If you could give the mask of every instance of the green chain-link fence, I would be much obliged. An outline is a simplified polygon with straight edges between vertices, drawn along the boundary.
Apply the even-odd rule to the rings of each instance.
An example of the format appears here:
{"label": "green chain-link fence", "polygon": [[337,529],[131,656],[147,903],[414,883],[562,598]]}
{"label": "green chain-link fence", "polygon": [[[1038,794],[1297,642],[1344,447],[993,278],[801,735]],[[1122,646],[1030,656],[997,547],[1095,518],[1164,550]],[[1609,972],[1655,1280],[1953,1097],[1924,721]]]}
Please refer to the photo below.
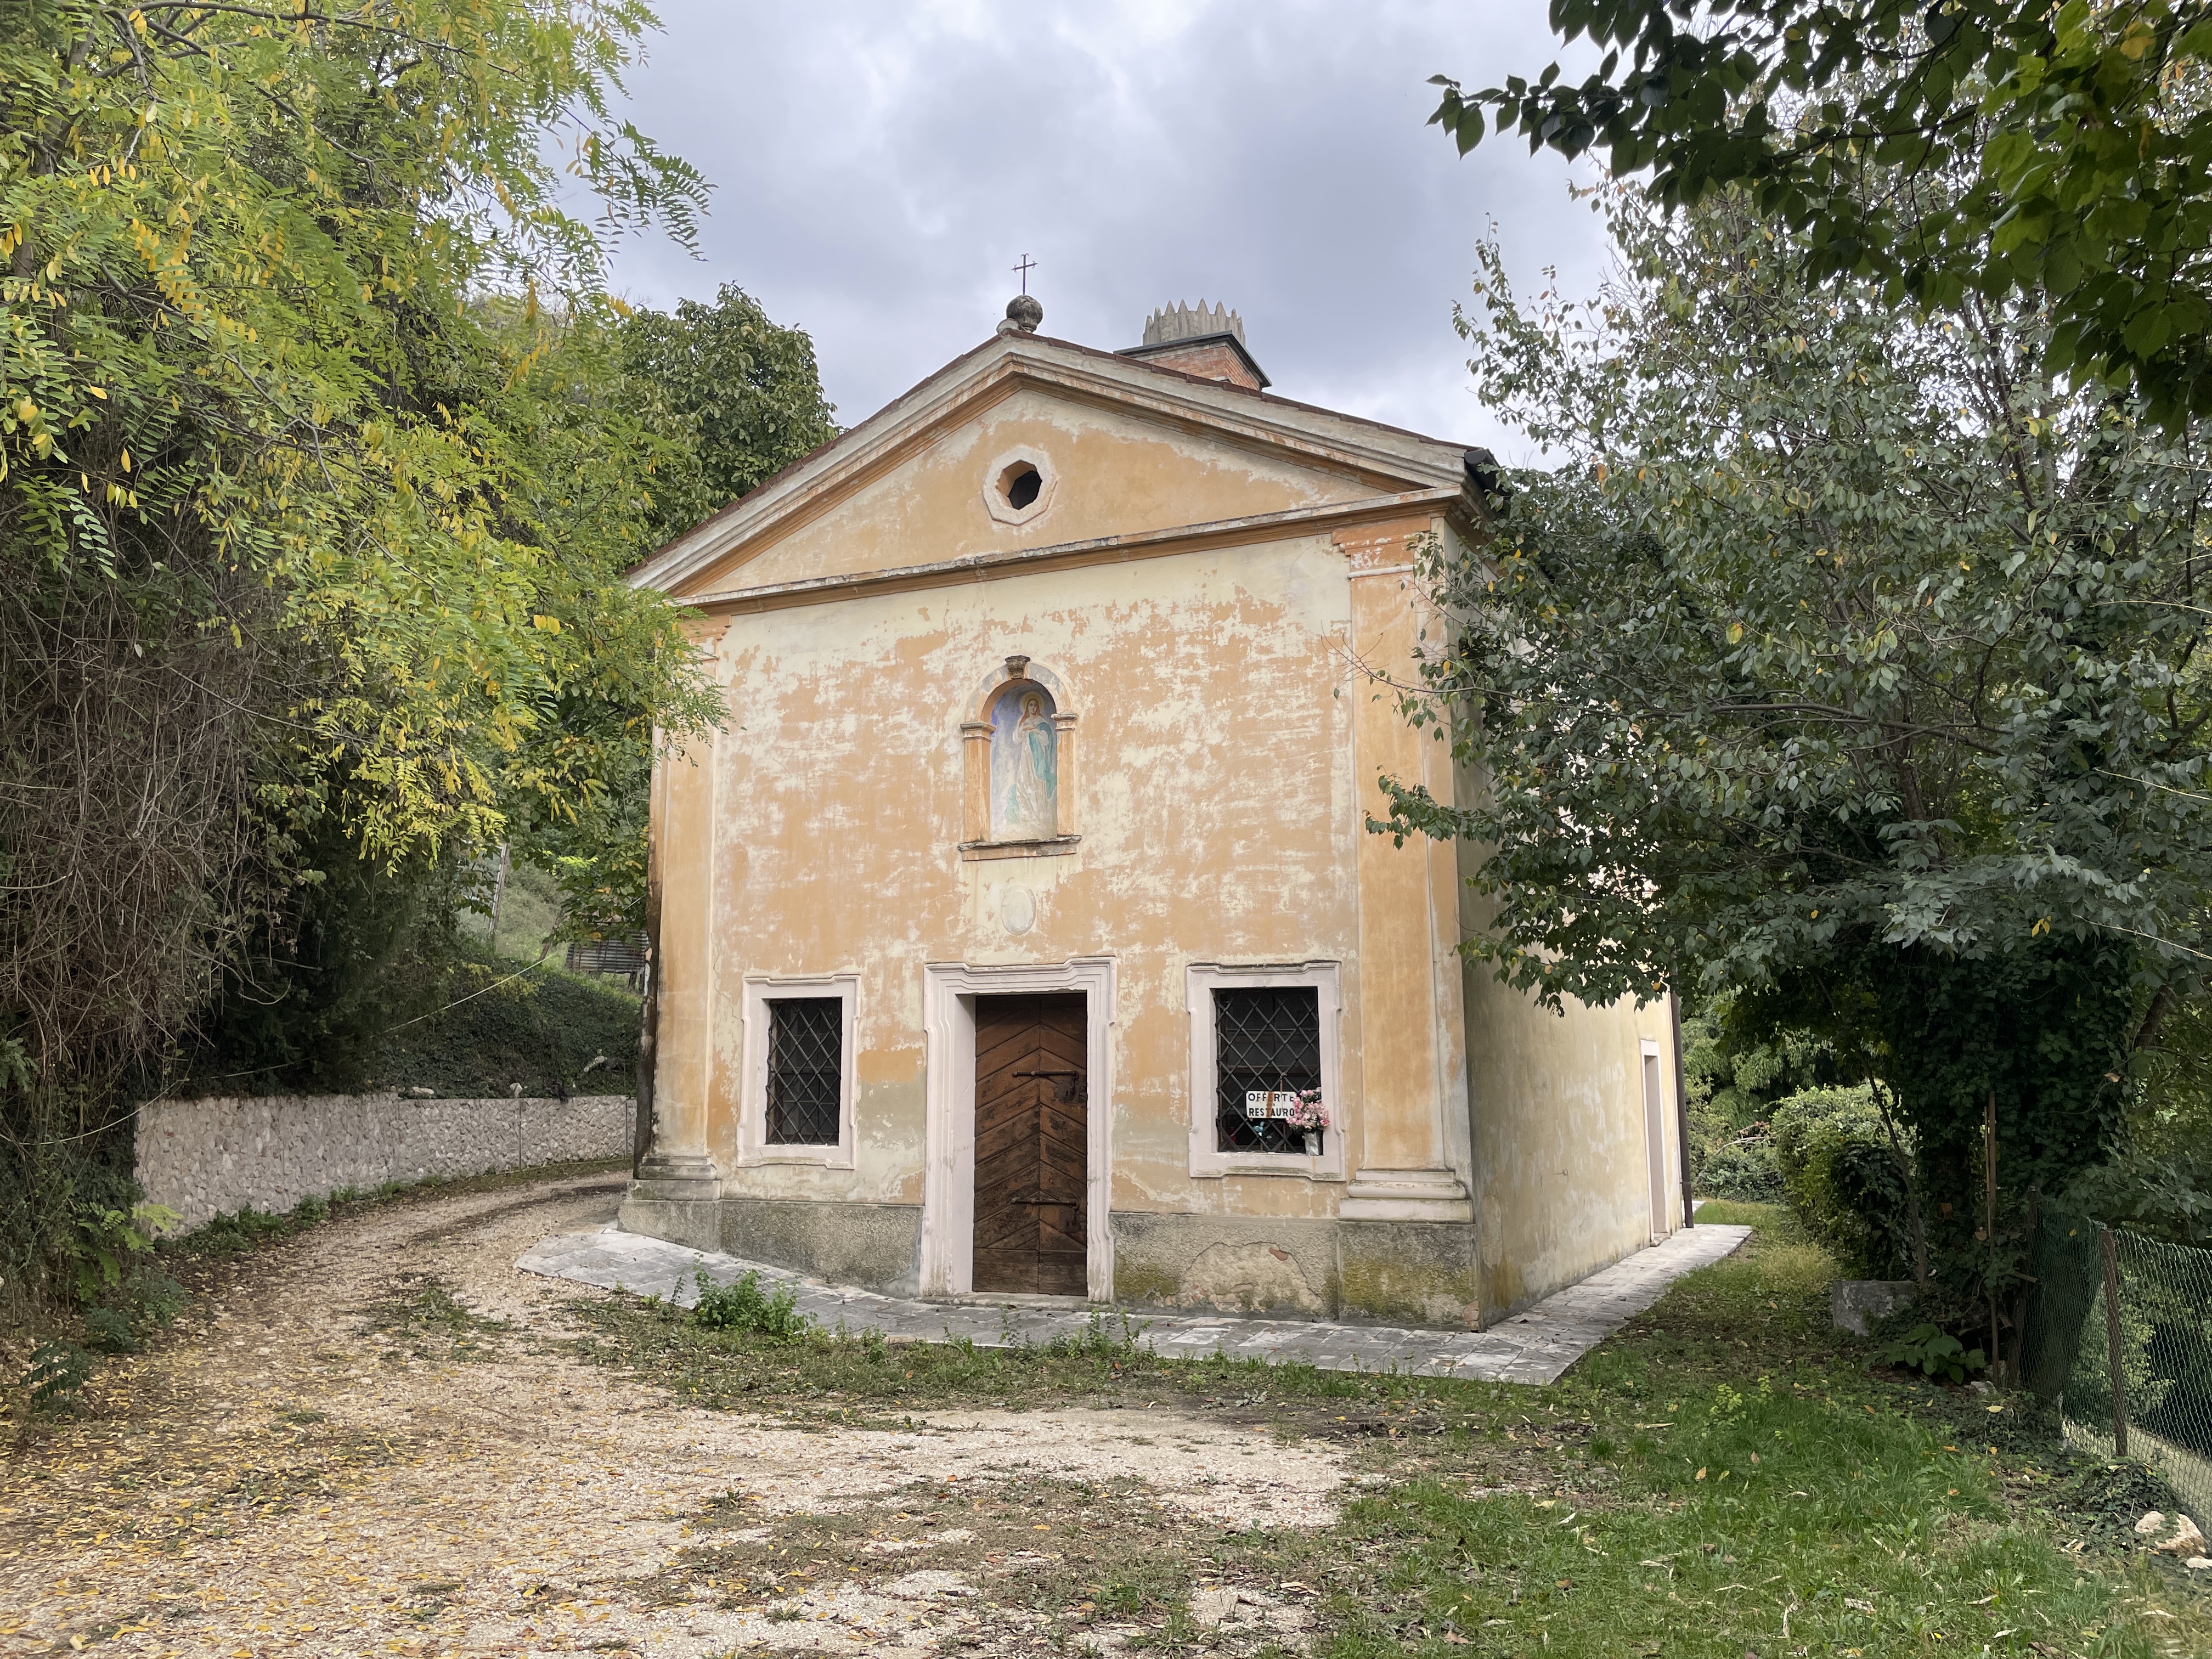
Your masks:
{"label": "green chain-link fence", "polygon": [[2046,1214],[2038,1232],[2032,1267],[2036,1284],[2021,1355],[2021,1381],[2043,1401],[2057,1406],[2067,1438],[2107,1457],[2131,1458],[2155,1467],[2197,1516],[2212,1517],[2212,1251],[2167,1244],[2055,1211]]}

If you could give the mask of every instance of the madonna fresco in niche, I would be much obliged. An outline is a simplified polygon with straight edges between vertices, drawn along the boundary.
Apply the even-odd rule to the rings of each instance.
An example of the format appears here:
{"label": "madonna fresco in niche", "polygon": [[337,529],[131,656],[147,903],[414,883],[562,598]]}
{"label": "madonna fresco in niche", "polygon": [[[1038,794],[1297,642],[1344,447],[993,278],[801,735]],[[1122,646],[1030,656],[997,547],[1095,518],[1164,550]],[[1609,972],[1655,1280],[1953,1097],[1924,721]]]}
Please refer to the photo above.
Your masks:
{"label": "madonna fresco in niche", "polygon": [[1057,735],[1053,698],[1041,684],[1019,679],[1010,684],[994,705],[991,716],[991,836],[996,841],[1044,840],[1057,836]]}

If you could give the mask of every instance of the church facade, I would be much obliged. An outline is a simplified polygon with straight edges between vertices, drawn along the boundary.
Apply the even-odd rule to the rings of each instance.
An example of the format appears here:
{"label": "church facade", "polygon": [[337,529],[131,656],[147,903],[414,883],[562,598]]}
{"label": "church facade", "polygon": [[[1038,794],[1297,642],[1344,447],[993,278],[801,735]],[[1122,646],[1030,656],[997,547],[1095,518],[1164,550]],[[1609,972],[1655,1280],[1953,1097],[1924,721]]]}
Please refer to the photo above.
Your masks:
{"label": "church facade", "polygon": [[1034,301],[1017,301],[997,335],[660,552],[633,575],[691,611],[694,640],[727,702],[723,729],[657,764],[652,805],[657,976],[653,1143],[621,1212],[629,1229],[882,1291],[934,1297],[1061,1295],[1122,1304],[1483,1326],[1684,1224],[1678,1074],[1668,1003],[1544,1012],[1456,954],[1474,919],[1459,848],[1370,834],[1383,774],[1454,795],[1448,747],[1406,724],[1389,683],[1412,680],[1427,625],[1414,565],[1422,538],[1480,544],[1485,513],[1462,447],[1271,396],[1233,314],[1177,307],[1152,319],[1141,347],[1109,353],[1038,335]]}

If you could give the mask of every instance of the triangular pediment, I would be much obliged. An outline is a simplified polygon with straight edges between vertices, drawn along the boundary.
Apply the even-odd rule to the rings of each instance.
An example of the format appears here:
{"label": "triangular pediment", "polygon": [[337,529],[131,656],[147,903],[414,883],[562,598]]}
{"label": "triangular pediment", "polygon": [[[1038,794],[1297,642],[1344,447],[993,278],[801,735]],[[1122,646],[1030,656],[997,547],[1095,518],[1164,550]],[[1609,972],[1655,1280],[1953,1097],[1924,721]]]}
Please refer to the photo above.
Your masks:
{"label": "triangular pediment", "polygon": [[1465,483],[1462,447],[1060,341],[1006,333],[969,352],[854,428],[661,550],[632,573],[631,581],[689,600],[994,556],[1162,534],[1186,526],[1291,522],[1308,514],[1327,516],[1362,502],[1458,492]]}

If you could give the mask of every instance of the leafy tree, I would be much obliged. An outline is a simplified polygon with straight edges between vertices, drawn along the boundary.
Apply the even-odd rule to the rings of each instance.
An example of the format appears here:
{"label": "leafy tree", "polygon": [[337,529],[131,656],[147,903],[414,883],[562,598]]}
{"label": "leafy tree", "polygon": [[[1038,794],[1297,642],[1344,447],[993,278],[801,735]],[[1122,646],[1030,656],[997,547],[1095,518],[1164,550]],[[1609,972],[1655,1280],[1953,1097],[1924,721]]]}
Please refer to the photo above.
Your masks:
{"label": "leafy tree", "polygon": [[[0,1106],[7,1112],[0,1202],[11,1216],[68,1214],[68,1157],[113,1145],[118,1085],[172,1047],[252,939],[303,926],[309,847],[400,870],[497,841],[520,812],[579,812],[604,793],[611,755],[648,722],[680,734],[714,714],[673,614],[620,579],[643,537],[654,468],[682,453],[611,393],[615,314],[603,291],[605,238],[657,221],[688,239],[703,185],[611,112],[621,75],[652,16],[636,0],[342,0],[332,5],[3,0],[0,65]],[[9,1237],[8,1295],[33,1282],[42,1244]],[[596,225],[562,206],[574,179],[599,203]]]}
{"label": "leafy tree", "polygon": [[1933,1250],[1956,1289],[1978,1282],[1978,1126],[1992,1094],[2008,1190],[2053,1192],[2106,1155],[2118,1130],[2129,1050],[2148,1035],[2137,1012],[2207,961],[2204,899],[2212,849],[2197,590],[2208,475],[2195,429],[2168,435],[2123,400],[2059,389],[2039,372],[2045,324],[2031,312],[1976,306],[1969,321],[1896,310],[1874,282],[1814,283],[1790,239],[1729,191],[1684,216],[1659,214],[1617,188],[1607,195],[1623,275],[1589,306],[1520,303],[1488,247],[1479,285],[1487,316],[1467,327],[1480,396],[1563,465],[1517,475],[1492,544],[1431,550],[1432,575],[1452,632],[1408,713],[1448,733],[1478,789],[1451,806],[1395,784],[1393,831],[1462,837],[1485,848],[1474,878],[1490,910],[1474,951],[1541,999],[1652,997],[1665,982],[1738,991],[1756,1022],[1819,1038],[1840,1082],[1887,1079],[1929,1191]]}
{"label": "leafy tree", "polygon": [[[1568,43],[1585,35],[1606,53],[1598,71],[1572,84],[1554,62],[1534,82],[1519,76],[1471,94],[1447,77],[1435,117],[1466,153],[1493,126],[1571,156],[1597,149],[1620,178],[1650,167],[1651,199],[1666,206],[1692,204],[1719,186],[1743,185],[1758,208],[1787,225],[1812,270],[1881,283],[1891,300],[1952,310],[1967,298],[2048,305],[2053,324],[2039,345],[2044,368],[2134,386],[2153,417],[2172,426],[2212,410],[2206,341],[2212,318],[2212,8],[2197,0],[1553,0],[1552,26]],[[1962,170],[1972,185],[1954,190],[1945,180]]]}
{"label": "leafy tree", "polygon": [[[638,555],[696,525],[836,434],[808,335],[778,325],[736,285],[725,283],[713,303],[683,300],[671,314],[640,310],[626,316],[615,331],[604,398],[634,427],[656,434],[666,447],[646,484]],[[521,804],[511,824],[520,854],[555,876],[563,899],[562,933],[580,939],[635,934],[645,926],[647,815],[653,759],[650,688],[599,684],[564,698],[556,728],[571,739],[591,733],[596,776],[605,784],[585,799],[548,793]],[[568,440],[588,449],[594,425],[587,420]]]}
{"label": "leafy tree", "polygon": [[275,897],[259,927],[225,957],[215,991],[196,1020],[190,1046],[161,1060],[166,1075],[140,1079],[139,1093],[235,1095],[270,1092],[349,1092],[373,1085],[380,1040],[388,1030],[430,1013],[445,991],[449,964],[464,951],[457,925],[459,910],[481,884],[454,848],[420,848],[396,863],[360,858],[334,811],[304,827],[301,842],[284,849],[294,881]]}
{"label": "leafy tree", "polygon": [[2115,1161],[2087,1172],[2064,1195],[2067,1206],[2109,1224],[2200,1248],[2212,1246],[2212,995],[2201,986],[2193,995],[2178,999],[2139,1057],[2124,1135]]}
{"label": "leafy tree", "polygon": [[1685,1008],[1682,1018],[1685,1080],[1692,1103],[1710,1117],[1709,1133],[1739,1132],[1766,1118],[1776,1101],[1800,1091],[1833,1083],[1833,1067],[1825,1043],[1807,1031],[1752,1024],[1733,994],[1724,990],[1693,1010]]}
{"label": "leafy tree", "polygon": [[695,464],[684,476],[672,478],[653,502],[650,526],[657,542],[681,533],[836,435],[833,407],[824,398],[811,340],[802,330],[778,325],[737,284],[725,283],[713,302],[680,300],[672,315],[642,310],[627,318],[620,330],[623,364],[635,384],[644,387],[690,441]]}
{"label": "leafy tree", "polygon": [[[546,726],[543,704],[607,645],[608,627],[645,628],[621,653],[665,680],[682,649],[671,617],[612,578],[638,537],[641,432],[605,432],[578,403],[603,307],[600,236],[558,205],[557,142],[617,222],[663,214],[687,235],[698,181],[606,112],[619,69],[651,14],[631,3],[544,8],[517,0],[407,0],[308,15],[289,7],[25,5],[3,70],[12,95],[0,192],[15,279],[6,292],[5,484],[13,557],[57,567],[127,569],[197,536],[222,565],[251,571],[283,601],[274,623],[312,640],[331,674],[305,704],[301,763],[325,755],[346,763],[349,819],[372,853],[494,828],[501,785],[562,789],[579,781],[530,740]],[[538,286],[561,289],[579,326],[532,338]],[[532,298],[487,307],[476,296],[501,289]]]}

